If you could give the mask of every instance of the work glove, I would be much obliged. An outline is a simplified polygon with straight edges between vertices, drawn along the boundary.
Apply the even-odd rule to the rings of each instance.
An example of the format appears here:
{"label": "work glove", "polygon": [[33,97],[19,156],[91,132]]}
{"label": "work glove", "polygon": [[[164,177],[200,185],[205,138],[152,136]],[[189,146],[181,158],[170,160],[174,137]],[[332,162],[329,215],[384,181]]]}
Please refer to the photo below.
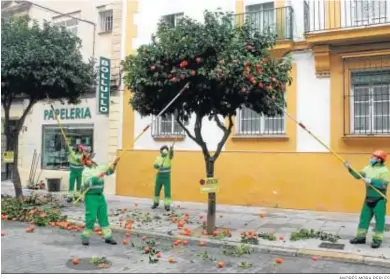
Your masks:
{"label": "work glove", "polygon": [[345,160],[344,165],[348,170],[350,167],[350,165],[348,161],[346,161]]}
{"label": "work glove", "polygon": [[362,180],[367,184],[371,184],[371,178],[366,177]]}

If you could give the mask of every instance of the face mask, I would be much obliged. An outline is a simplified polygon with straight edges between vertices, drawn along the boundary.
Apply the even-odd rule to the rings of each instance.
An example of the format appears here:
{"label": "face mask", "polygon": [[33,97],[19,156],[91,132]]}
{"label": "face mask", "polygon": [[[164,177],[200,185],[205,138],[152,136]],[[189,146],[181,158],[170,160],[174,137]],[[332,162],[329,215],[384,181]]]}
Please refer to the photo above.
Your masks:
{"label": "face mask", "polygon": [[377,160],[373,158],[371,158],[369,162],[370,162],[370,166],[371,164],[372,166],[376,164],[377,162]]}

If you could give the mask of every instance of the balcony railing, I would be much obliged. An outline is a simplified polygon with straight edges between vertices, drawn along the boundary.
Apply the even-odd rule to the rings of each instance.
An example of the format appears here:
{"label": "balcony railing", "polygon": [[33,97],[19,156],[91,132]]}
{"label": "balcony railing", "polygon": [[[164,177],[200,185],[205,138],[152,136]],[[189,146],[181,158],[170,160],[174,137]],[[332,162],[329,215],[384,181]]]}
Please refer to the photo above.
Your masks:
{"label": "balcony railing", "polygon": [[247,22],[252,23],[255,29],[261,33],[270,31],[272,33],[277,35],[277,40],[293,40],[293,8],[289,6],[285,7],[264,10],[257,12],[249,12],[240,14],[236,14],[234,18],[236,24],[244,24],[242,23]]}
{"label": "balcony railing", "polygon": [[318,0],[306,0],[304,3],[304,29],[305,33],[314,32],[318,32],[330,30],[360,28],[370,26],[390,24],[390,3],[385,0],[344,0],[340,1]]}

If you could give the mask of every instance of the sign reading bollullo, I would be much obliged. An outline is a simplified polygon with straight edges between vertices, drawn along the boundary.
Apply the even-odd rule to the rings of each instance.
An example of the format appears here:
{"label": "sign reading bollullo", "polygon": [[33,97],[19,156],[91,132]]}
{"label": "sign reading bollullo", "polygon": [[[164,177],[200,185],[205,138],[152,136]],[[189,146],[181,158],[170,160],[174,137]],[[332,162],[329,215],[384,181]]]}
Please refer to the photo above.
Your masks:
{"label": "sign reading bollullo", "polygon": [[99,76],[99,84],[97,92],[98,94],[98,111],[100,114],[104,114],[108,115],[109,113],[110,99],[110,90],[111,68],[111,63],[110,59],[104,57],[100,57]]}

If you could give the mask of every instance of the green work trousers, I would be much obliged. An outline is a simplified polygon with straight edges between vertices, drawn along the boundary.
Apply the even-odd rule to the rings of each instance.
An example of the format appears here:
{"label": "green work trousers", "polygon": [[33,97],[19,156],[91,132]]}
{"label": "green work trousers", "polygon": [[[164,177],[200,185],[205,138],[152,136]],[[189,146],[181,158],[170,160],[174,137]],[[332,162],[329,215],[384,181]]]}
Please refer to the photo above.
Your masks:
{"label": "green work trousers", "polygon": [[159,204],[160,198],[160,193],[163,186],[164,188],[164,197],[165,195],[164,201],[164,205],[169,206],[170,206],[171,202],[171,180],[170,173],[166,173],[162,174],[157,174],[154,191],[154,197],[153,199],[154,203]]}
{"label": "green work trousers", "polygon": [[375,215],[375,221],[376,223],[373,236],[373,240],[382,241],[384,237],[385,224],[386,212],[386,199],[382,199],[374,203],[364,202],[362,210],[361,210],[359,226],[358,227],[357,237],[366,237],[369,228],[370,222]]}
{"label": "green work trousers", "polygon": [[89,239],[92,235],[95,223],[97,218],[100,227],[103,233],[104,238],[108,239],[112,239],[112,233],[109,227],[108,213],[107,204],[105,198],[103,194],[88,194],[88,192],[85,196],[85,228],[82,234],[82,239]]}
{"label": "green work trousers", "polygon": [[[68,197],[78,197],[80,194],[81,185],[82,181],[82,176],[83,168],[71,168],[69,178],[69,184]],[[75,188],[75,183],[76,185],[76,191]]]}

